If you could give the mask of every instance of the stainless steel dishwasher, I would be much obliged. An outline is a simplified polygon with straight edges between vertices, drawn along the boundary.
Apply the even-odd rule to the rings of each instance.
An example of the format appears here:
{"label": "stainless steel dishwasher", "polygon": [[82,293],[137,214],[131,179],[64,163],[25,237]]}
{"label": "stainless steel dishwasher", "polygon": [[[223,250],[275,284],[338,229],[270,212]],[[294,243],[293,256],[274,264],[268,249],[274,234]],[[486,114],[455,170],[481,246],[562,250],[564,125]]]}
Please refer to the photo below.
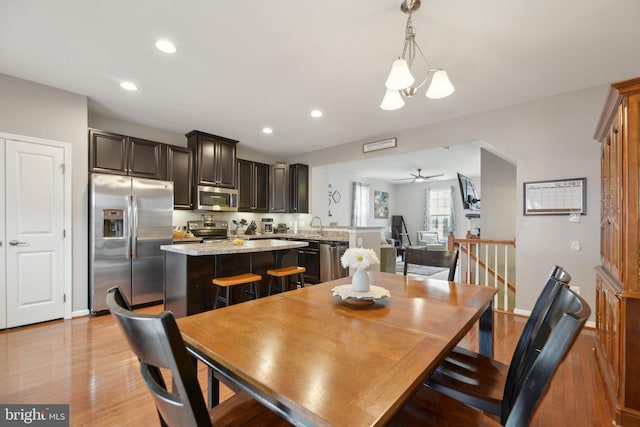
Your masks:
{"label": "stainless steel dishwasher", "polygon": [[348,243],[336,241],[320,241],[320,281],[324,282],[335,279],[345,277],[348,275],[347,269],[343,268],[341,264],[341,258],[348,247]]}

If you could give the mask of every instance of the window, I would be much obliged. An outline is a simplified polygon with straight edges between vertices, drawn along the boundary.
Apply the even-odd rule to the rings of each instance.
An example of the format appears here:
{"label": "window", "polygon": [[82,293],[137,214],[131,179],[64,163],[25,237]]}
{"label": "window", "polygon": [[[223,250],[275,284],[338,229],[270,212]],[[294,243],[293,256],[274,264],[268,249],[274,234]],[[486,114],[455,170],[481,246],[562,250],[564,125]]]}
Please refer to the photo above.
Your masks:
{"label": "window", "polygon": [[352,205],[353,206],[352,215],[351,226],[366,226],[368,222],[370,206],[370,190],[368,184],[353,182]]}
{"label": "window", "polygon": [[437,232],[440,239],[446,239],[450,231],[454,231],[454,216],[452,199],[454,195],[454,188],[446,188],[442,189],[426,189],[425,229],[429,231],[433,231]]}

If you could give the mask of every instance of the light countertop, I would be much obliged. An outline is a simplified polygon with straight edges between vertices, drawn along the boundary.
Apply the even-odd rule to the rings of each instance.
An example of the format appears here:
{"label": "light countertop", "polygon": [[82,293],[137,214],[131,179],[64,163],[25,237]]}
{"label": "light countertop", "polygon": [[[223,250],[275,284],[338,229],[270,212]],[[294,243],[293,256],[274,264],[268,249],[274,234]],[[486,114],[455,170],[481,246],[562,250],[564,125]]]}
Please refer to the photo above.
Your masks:
{"label": "light countertop", "polygon": [[272,239],[264,239],[246,240],[242,245],[236,245],[229,241],[201,243],[191,243],[168,245],[163,245],[159,247],[162,250],[192,256],[218,255],[272,251],[298,248],[308,246],[308,242],[288,240],[279,240],[271,238]]}

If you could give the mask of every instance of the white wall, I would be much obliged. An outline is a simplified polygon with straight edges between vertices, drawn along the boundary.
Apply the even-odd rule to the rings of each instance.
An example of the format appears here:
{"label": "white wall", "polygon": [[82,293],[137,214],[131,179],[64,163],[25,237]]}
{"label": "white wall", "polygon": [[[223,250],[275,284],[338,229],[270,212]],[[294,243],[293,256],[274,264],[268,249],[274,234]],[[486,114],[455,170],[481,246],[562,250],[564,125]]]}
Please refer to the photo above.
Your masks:
{"label": "white wall", "polygon": [[[587,177],[587,213],[579,224],[568,224],[567,217],[524,217],[521,212],[516,212],[517,268],[516,282],[518,287],[516,307],[523,310],[530,310],[542,287],[550,269],[555,264],[560,264],[572,274],[574,284],[582,288],[582,293],[593,309],[595,302],[595,281],[593,267],[599,263],[599,215],[600,145],[593,140],[593,133],[602,108],[607,90],[607,86],[599,86],[506,108],[372,138],[370,140],[397,137],[398,145],[392,154],[435,148],[478,139],[485,141],[497,150],[500,156],[514,162],[517,170],[517,206],[522,204],[522,183],[526,181],[580,177]],[[364,159],[361,149],[363,140],[290,158],[290,162],[298,161],[313,166],[330,165],[336,158],[342,161]],[[570,251],[571,240],[580,240],[583,248],[580,252]],[[388,149],[366,155],[388,155]]]}
{"label": "white wall", "polygon": [[[311,194],[312,200],[310,208],[312,215],[319,216],[322,220],[324,226],[334,222],[339,226],[349,226],[351,222],[352,202],[352,186],[353,182],[369,184],[370,192],[370,216],[367,226],[387,228],[391,223],[391,214],[394,204],[398,203],[393,193],[394,186],[384,181],[360,177],[355,173],[348,173],[333,167],[320,167],[312,169],[310,181],[312,186]],[[376,191],[389,193],[389,205],[390,209],[389,218],[374,218],[374,196]]]}
{"label": "white wall", "polygon": [[87,97],[0,74],[0,94],[2,94],[0,105],[0,131],[15,134],[72,143],[72,208],[73,224],[72,228],[73,262],[72,279],[73,299],[72,310],[76,312],[86,310],[88,306],[88,269],[87,260],[88,238],[88,201],[87,186],[88,182]]}
{"label": "white wall", "polygon": [[[393,186],[393,193],[397,202],[392,205],[393,215],[399,215],[403,216],[408,232],[412,244],[416,244],[417,235],[417,231],[421,230],[425,230],[424,218],[425,194],[427,188],[436,189],[448,189],[453,187],[455,193],[454,198],[455,220],[456,222],[454,235],[457,237],[464,237],[468,229],[470,229],[469,222],[465,217],[465,213],[470,212],[463,209],[460,193],[459,185],[457,180],[446,180],[444,181],[435,181],[423,183],[397,184]],[[475,182],[479,193],[481,192],[480,181],[478,177],[468,177]],[[442,239],[446,239],[449,236],[438,236]]]}
{"label": "white wall", "polygon": [[518,213],[517,206],[517,173],[516,166],[493,154],[483,149],[481,153],[481,177],[482,187],[486,190],[482,192],[481,203],[481,237],[488,239],[500,239],[511,240],[516,236],[516,218]]}

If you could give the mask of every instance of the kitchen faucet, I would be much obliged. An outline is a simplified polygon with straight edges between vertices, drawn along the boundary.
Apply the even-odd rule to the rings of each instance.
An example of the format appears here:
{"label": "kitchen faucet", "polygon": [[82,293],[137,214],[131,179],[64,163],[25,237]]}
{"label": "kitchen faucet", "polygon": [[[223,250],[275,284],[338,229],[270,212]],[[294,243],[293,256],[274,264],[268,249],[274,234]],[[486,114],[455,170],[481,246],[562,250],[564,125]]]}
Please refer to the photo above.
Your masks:
{"label": "kitchen faucet", "polygon": [[314,220],[316,220],[317,219],[319,223],[319,233],[321,236],[322,232],[322,222],[320,217],[316,216],[314,216],[311,221],[310,224],[311,227],[315,226],[314,225]]}

